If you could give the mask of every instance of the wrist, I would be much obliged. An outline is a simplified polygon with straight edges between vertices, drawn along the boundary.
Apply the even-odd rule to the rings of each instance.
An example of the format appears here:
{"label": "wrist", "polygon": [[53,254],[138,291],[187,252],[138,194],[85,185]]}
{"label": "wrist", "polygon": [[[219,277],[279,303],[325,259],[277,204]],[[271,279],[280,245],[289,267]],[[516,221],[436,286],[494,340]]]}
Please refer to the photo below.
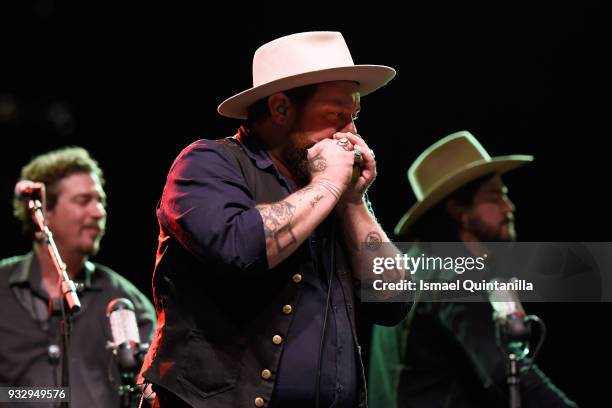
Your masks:
{"label": "wrist", "polygon": [[340,201],[338,206],[340,213],[341,217],[347,216],[353,218],[357,216],[366,215],[369,217],[370,213],[369,212],[367,203],[364,197],[352,199],[345,194]]}
{"label": "wrist", "polygon": [[329,193],[335,200],[336,202],[339,201],[344,193],[344,190],[336,183],[325,177],[320,176],[316,178],[313,178],[309,184],[310,188],[315,188],[323,192]]}

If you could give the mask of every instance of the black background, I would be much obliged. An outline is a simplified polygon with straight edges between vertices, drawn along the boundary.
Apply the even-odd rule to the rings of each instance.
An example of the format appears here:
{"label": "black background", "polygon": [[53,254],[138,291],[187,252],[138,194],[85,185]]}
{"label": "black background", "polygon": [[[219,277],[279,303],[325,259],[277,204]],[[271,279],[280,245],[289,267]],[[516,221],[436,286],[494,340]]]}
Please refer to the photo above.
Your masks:
{"label": "black background", "polygon": [[[610,107],[608,89],[610,44],[608,30],[609,19],[601,3],[439,2],[396,5],[389,2],[372,2],[360,5],[354,2],[263,2],[246,6],[227,2],[168,2],[158,5],[139,3],[24,1],[0,8],[0,132],[2,143],[2,168],[0,184],[0,217],[2,228],[0,258],[27,251],[31,244],[20,236],[18,223],[11,216],[12,191],[22,165],[44,151],[70,144],[86,147],[106,172],[109,216],[108,232],[97,260],[121,272],[148,294],[157,236],[155,209],[170,163],[182,148],[197,138],[218,138],[235,133],[238,122],[218,116],[216,106],[224,99],[250,86],[252,52],[260,45],[282,35],[309,30],[343,31],[356,63],[384,64],[397,68],[398,76],[386,87],[363,99],[358,129],[377,154],[379,177],[370,194],[380,222],[388,232],[414,201],[404,172],[421,151],[446,134],[465,129],[473,132],[492,156],[517,153],[533,154],[537,161],[504,177],[517,208],[517,229],[521,241],[610,241],[608,143]],[[584,406],[600,406],[609,377],[609,303],[528,304],[528,311],[539,314],[549,325],[549,334],[538,363],[557,385]]]}

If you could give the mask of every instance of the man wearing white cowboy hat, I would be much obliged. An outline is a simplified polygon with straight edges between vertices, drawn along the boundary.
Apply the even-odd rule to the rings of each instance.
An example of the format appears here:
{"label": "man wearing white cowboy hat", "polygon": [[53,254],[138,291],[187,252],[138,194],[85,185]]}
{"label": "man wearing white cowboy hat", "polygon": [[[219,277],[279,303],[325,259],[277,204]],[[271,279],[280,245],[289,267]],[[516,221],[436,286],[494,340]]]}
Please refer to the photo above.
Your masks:
{"label": "man wearing white cowboy hat", "polygon": [[376,161],[366,142],[357,134],[354,121],[360,109],[361,97],[385,85],[396,74],[392,68],[376,65],[355,65],[342,35],[336,32],[306,32],[279,38],[260,47],[253,58],[253,87],[226,100],[217,109],[221,115],[246,121],[235,136],[218,141],[198,140],[183,150],[172,166],[158,208],[160,231],[158,254],[153,282],[160,327],[143,368],[144,377],[155,384],[158,406],[235,407],[365,407],[365,385],[354,318],[361,313],[375,315],[379,324],[396,324],[408,312],[404,304],[376,304],[361,308],[355,283],[359,281],[364,257],[362,243],[367,243],[367,250],[391,257],[398,253],[379,226],[364,195],[376,176]]}
{"label": "man wearing white cowboy hat", "polygon": [[[417,302],[403,323],[393,328],[375,326],[373,330],[369,377],[371,407],[508,407],[509,403],[505,373],[505,355],[497,347],[490,303],[428,302]],[[470,243],[470,248],[492,241],[514,241],[516,237],[514,227],[514,205],[508,198],[508,191],[501,178],[502,174],[532,161],[534,157],[526,155],[513,155],[491,158],[474,136],[465,130],[447,136],[426,149],[409,168],[408,177],[417,201],[396,226],[395,233],[406,241],[437,242],[461,241]],[[523,407],[572,407],[576,406],[534,365],[520,376]]]}

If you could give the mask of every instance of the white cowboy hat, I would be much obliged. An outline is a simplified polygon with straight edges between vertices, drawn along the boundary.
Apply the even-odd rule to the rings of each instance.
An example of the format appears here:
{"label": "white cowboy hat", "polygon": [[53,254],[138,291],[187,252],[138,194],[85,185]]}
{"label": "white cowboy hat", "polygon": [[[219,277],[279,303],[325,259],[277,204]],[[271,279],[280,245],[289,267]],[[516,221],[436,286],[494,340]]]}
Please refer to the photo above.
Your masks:
{"label": "white cowboy hat", "polygon": [[502,174],[534,160],[532,155],[511,155],[492,158],[474,136],[469,131],[460,131],[447,136],[433,144],[420,155],[410,167],[407,173],[408,179],[417,200],[410,210],[404,214],[396,226],[394,232],[398,236],[405,234],[409,227],[435,205],[466,184],[480,177],[490,173]]}
{"label": "white cowboy hat", "polygon": [[306,32],[294,34],[279,38],[263,45],[255,52],[253,60],[253,87],[226,100],[218,106],[218,112],[223,116],[239,119],[246,119],[249,106],[259,100],[275,93],[311,84],[341,80],[354,81],[360,84],[359,91],[362,97],[385,85],[395,76],[395,69],[386,66],[374,65],[355,65],[343,36],[338,32]]}

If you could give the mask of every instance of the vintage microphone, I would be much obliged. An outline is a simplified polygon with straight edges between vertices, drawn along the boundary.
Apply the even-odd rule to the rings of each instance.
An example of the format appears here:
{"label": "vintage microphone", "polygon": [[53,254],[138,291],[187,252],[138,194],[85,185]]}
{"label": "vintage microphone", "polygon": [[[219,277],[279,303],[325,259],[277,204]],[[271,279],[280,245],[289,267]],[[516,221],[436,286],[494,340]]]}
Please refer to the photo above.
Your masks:
{"label": "vintage microphone", "polygon": [[[530,329],[525,320],[526,315],[516,293],[511,290],[492,290],[487,292],[489,300],[493,309],[493,317],[499,330],[500,340],[505,344],[512,344],[513,347],[522,347],[526,342],[528,346],[530,335]],[[506,283],[506,281],[500,278],[495,278],[492,282]]]}
{"label": "vintage microphone", "polygon": [[[543,321],[535,315],[526,315],[515,291],[511,290],[490,290],[487,295],[493,310],[493,318],[496,324],[496,338],[499,347],[505,351],[508,357],[508,367],[507,380],[509,388],[510,408],[521,408],[520,387],[520,362],[528,355],[531,335],[531,321],[540,324],[540,338],[533,355],[532,361],[534,361],[543,343],[546,333],[546,328]],[[494,278],[490,282],[508,283],[504,278]],[[516,281],[513,277],[510,282]]]}
{"label": "vintage microphone", "polygon": [[111,349],[115,357],[119,370],[121,378],[121,385],[118,390],[121,401],[121,408],[132,408],[137,400],[136,378],[142,364],[144,357],[149,345],[141,342],[134,306],[130,300],[125,298],[116,298],[108,303],[106,311],[110,324],[112,337],[113,341],[107,343],[107,348]]}

